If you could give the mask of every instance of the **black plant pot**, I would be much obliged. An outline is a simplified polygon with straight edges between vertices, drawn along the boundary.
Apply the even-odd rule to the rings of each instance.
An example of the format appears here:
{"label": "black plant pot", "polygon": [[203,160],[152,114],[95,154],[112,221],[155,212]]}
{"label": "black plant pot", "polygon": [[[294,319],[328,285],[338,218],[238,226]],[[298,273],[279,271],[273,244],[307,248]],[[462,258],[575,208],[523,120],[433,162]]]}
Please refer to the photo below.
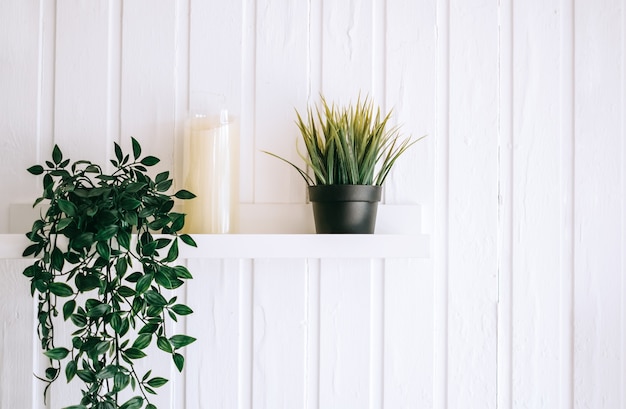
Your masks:
{"label": "black plant pot", "polygon": [[317,185],[308,187],[309,198],[312,203],[316,230],[317,234],[374,234],[378,203],[381,198],[382,187],[369,185]]}

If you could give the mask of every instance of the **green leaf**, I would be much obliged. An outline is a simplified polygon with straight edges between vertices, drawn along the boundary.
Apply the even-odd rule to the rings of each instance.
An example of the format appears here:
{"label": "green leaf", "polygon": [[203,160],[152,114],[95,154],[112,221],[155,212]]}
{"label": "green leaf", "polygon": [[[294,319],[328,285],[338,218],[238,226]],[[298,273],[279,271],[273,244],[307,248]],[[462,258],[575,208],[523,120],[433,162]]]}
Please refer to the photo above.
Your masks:
{"label": "green leaf", "polygon": [[89,370],[77,370],[76,375],[82,380],[87,383],[93,383],[97,381],[96,374],[93,372]]}
{"label": "green leaf", "polygon": [[74,239],[73,238],[72,246],[73,248],[78,249],[89,247],[94,243],[94,234],[90,232],[86,232],[88,233],[83,233]]}
{"label": "green leaf", "polygon": [[81,292],[86,292],[94,289],[100,287],[100,280],[95,275],[91,275],[77,274],[75,278],[75,284],[77,289]]}
{"label": "green leaf", "polygon": [[160,387],[166,384],[168,381],[167,379],[160,377],[155,377],[151,379],[146,383],[150,386],[156,388]]}
{"label": "green leaf", "polygon": [[60,297],[68,297],[73,295],[74,293],[71,287],[68,285],[64,283],[54,283],[54,282],[49,284],[48,289],[54,294]]}
{"label": "green leaf", "polygon": [[196,195],[186,190],[183,189],[176,192],[175,195],[176,198],[185,200],[192,199],[196,197]]}
{"label": "green leaf", "polygon": [[76,373],[77,369],[77,365],[76,361],[72,360],[71,359],[66,365],[65,371],[66,377],[68,383],[73,379]]}
{"label": "green leaf", "polygon": [[177,314],[182,316],[191,314],[193,311],[191,308],[183,304],[177,304],[171,307],[171,309]]}
{"label": "green leaf", "polygon": [[139,330],[139,334],[155,333],[158,329],[159,327],[157,324],[149,323],[145,325]]}
{"label": "green leaf", "polygon": [[128,264],[125,258],[120,258],[115,264],[115,268],[117,276],[121,279],[122,278],[123,278],[127,270],[128,266]]}
{"label": "green leaf", "polygon": [[166,216],[164,216],[155,220],[148,225],[149,228],[156,231],[160,230],[164,227],[170,222],[170,218]]}
{"label": "green leaf", "polygon": [[76,301],[74,300],[69,300],[64,304],[63,309],[63,314],[64,320],[68,320],[70,318],[74,311],[76,305]]}
{"label": "green leaf", "polygon": [[61,347],[57,347],[46,351],[44,353],[47,357],[53,360],[60,360],[65,358],[69,354],[69,350],[65,348]]}
{"label": "green leaf", "polygon": [[197,243],[195,241],[190,235],[186,234],[183,234],[179,236],[182,241],[186,244],[193,247],[197,247]]}
{"label": "green leaf", "polygon": [[66,214],[68,215],[66,216],[72,217],[76,215],[77,209],[76,205],[73,203],[67,200],[62,199],[58,199],[57,203],[60,210]]}
{"label": "green leaf", "polygon": [[185,266],[176,266],[175,265],[174,270],[176,273],[177,277],[181,278],[182,279],[192,279],[193,277],[189,271]]}
{"label": "green leaf", "polygon": [[87,407],[83,405],[71,405],[73,406],[68,406],[61,409],[87,409]]}
{"label": "green leaf", "polygon": [[50,380],[54,380],[59,372],[59,369],[57,368],[50,367],[45,370],[45,374],[46,378]]}
{"label": "green leaf", "polygon": [[56,231],[59,232],[61,231],[70,225],[72,225],[71,224],[73,220],[70,218],[61,218],[56,225]]}
{"label": "green leaf", "polygon": [[102,341],[97,343],[94,347],[89,350],[89,353],[92,359],[98,359],[99,356],[105,354],[108,349],[109,349],[111,345],[111,341]]}
{"label": "green leaf", "polygon": [[146,356],[146,354],[142,351],[140,349],[131,347],[125,350],[124,353],[128,358],[133,359],[140,359]]}
{"label": "green leaf", "polygon": [[95,235],[95,240],[98,241],[105,241],[110,239],[115,236],[118,230],[118,226],[114,225],[110,225],[103,228],[99,229],[97,233]]}
{"label": "green leaf", "polygon": [[42,249],[42,245],[40,244],[33,244],[31,245],[30,245],[23,251],[22,256],[25,257],[38,254]]}
{"label": "green leaf", "polygon": [[146,183],[140,182],[135,182],[127,185],[125,191],[129,193],[135,193],[139,191],[145,187],[146,185]]}
{"label": "green leaf", "polygon": [[143,275],[141,272],[133,272],[128,276],[126,277],[126,281],[134,283],[138,281]]}
{"label": "green leaf", "polygon": [[114,379],[114,391],[120,391],[124,389],[129,385],[130,381],[130,376],[120,372],[119,372],[115,374]]}
{"label": "green leaf", "polygon": [[190,336],[184,335],[173,335],[169,340],[174,348],[177,349],[181,348],[190,344],[196,341],[196,338]]}
{"label": "green leaf", "polygon": [[181,230],[184,226],[185,220],[185,214],[173,213],[170,214],[172,221],[172,223],[170,228],[171,232],[177,232]]}
{"label": "green leaf", "polygon": [[96,245],[96,249],[98,254],[105,260],[109,260],[110,256],[110,248],[107,242],[105,241],[98,241]]}
{"label": "green leaf", "polygon": [[173,349],[169,340],[165,337],[158,337],[157,340],[157,344],[158,348],[168,353],[172,353]]}
{"label": "green leaf", "polygon": [[166,259],[162,260],[165,262],[170,262],[174,261],[178,258],[179,252],[178,245],[178,241],[174,240],[169,249],[168,252]]}
{"label": "green leaf", "polygon": [[167,300],[159,293],[153,290],[150,290],[145,293],[145,297],[149,304],[161,307],[167,305]]}
{"label": "green leaf", "polygon": [[135,290],[131,289],[130,287],[124,286],[120,286],[118,289],[118,294],[123,297],[126,298],[134,296],[136,294]]}
{"label": "green leaf", "polygon": [[108,313],[111,308],[111,306],[107,304],[100,304],[87,310],[87,314],[86,312],[87,317],[94,318],[101,317]]}
{"label": "green leaf", "polygon": [[132,148],[133,152],[134,159],[136,160],[140,157],[141,153],[141,147],[138,141],[133,137],[131,137]]}
{"label": "green leaf", "polygon": [[63,158],[62,153],[59,147],[55,144],[53,148],[52,155],[53,162],[58,165],[59,164],[60,164]]}
{"label": "green leaf", "polygon": [[146,256],[151,256],[155,253],[157,245],[157,241],[153,241],[143,245],[141,249],[141,253]]}
{"label": "green leaf", "polygon": [[160,183],[168,179],[169,177],[169,171],[164,171],[166,172],[159,173],[155,178],[155,183]]}
{"label": "green leaf", "polygon": [[35,165],[30,167],[26,170],[30,173],[34,175],[40,175],[44,172],[44,168],[40,165]]}
{"label": "green leaf", "polygon": [[[120,246],[128,250],[130,247],[131,236],[128,232],[121,230],[119,230],[117,236],[117,240]],[[136,222],[135,225],[137,224]]]}
{"label": "green leaf", "polygon": [[114,150],[116,158],[117,158],[118,162],[122,162],[123,158],[123,154],[120,146],[115,141],[114,143]]}
{"label": "green leaf", "polygon": [[140,334],[135,341],[132,346],[133,348],[142,349],[143,349],[149,346],[152,340],[152,334]]}
{"label": "green leaf", "polygon": [[174,362],[179,372],[183,372],[182,371],[184,367],[184,360],[185,362],[184,356],[178,353],[174,353],[172,356]]}
{"label": "green leaf", "polygon": [[123,320],[118,312],[116,312],[112,314],[110,322],[111,327],[115,332],[119,334],[121,332],[123,325]]}
{"label": "green leaf", "polygon": [[82,314],[78,314],[74,313],[70,318],[74,325],[80,328],[85,327],[87,324],[87,318]]}
{"label": "green leaf", "polygon": [[96,376],[99,379],[109,379],[114,377],[117,372],[118,374],[119,368],[115,365],[108,365],[97,373]]}
{"label": "green leaf", "polygon": [[152,274],[145,274],[137,283],[135,289],[137,294],[143,294],[150,286],[152,282],[153,278]]}
{"label": "green leaf", "polygon": [[52,252],[51,254],[50,263],[51,267],[55,270],[60,271],[63,269],[65,259],[63,253],[59,248],[55,247]]}
{"label": "green leaf", "polygon": [[174,181],[170,179],[156,184],[156,187],[155,187],[158,192],[165,192],[172,186],[173,182]]}
{"label": "green leaf", "polygon": [[142,164],[146,166],[153,166],[160,162],[160,159],[157,158],[153,156],[146,156],[139,162]]}
{"label": "green leaf", "polygon": [[141,206],[141,202],[138,200],[134,198],[130,197],[123,197],[122,199],[121,197],[119,204],[122,209],[127,210],[134,210]]}
{"label": "green leaf", "polygon": [[132,398],[122,405],[119,409],[139,409],[142,407],[143,403],[143,398],[138,396]]}

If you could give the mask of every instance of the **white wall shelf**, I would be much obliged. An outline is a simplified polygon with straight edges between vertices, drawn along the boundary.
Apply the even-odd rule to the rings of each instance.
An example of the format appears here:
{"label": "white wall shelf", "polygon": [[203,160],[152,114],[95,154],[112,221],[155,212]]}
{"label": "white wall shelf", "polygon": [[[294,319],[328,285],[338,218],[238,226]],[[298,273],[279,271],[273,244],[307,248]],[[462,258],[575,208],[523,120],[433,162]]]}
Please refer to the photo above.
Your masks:
{"label": "white wall shelf", "polygon": [[[428,258],[430,251],[429,236],[408,234],[337,235],[297,234],[247,234],[219,235],[204,234],[200,235],[192,235],[198,244],[198,249],[181,244],[180,259],[206,258]],[[22,234],[0,234],[0,259],[20,259],[23,251],[30,243]]]}

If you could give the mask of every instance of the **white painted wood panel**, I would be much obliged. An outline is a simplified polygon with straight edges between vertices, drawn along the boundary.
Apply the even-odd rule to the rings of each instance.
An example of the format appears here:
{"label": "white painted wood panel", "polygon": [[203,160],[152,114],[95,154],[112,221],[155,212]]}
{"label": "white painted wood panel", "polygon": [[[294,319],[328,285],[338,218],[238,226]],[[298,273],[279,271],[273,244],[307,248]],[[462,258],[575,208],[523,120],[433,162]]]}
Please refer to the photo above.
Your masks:
{"label": "white painted wood panel", "polygon": [[[239,388],[239,380],[250,376],[250,373],[242,373],[240,343],[236,342],[239,336],[239,330],[243,315],[240,291],[242,275],[242,266],[235,260],[193,260],[188,263],[188,267],[194,276],[193,284],[187,291],[190,306],[195,312],[187,320],[187,333],[199,339],[187,348],[188,357],[196,356],[187,360],[186,383],[187,409],[203,409],[207,402],[212,402],[216,407],[231,408],[238,408]],[[250,321],[244,324],[250,325]]]}
{"label": "white painted wood panel", "polygon": [[449,164],[448,266],[449,270],[448,303],[448,364],[447,385],[448,407],[452,409],[469,407],[496,408],[496,343],[497,273],[496,252],[497,230],[497,139],[498,111],[495,103],[498,98],[498,45],[497,4],[483,1],[451,1],[450,6],[450,25]]}
{"label": "white painted wood panel", "polygon": [[436,108],[437,67],[436,63],[437,29],[437,5],[435,0],[390,0],[382,2],[386,7],[382,13],[385,20],[385,29],[382,34],[385,40],[384,69],[384,81],[385,99],[380,101],[385,110],[393,110],[393,122],[401,127],[402,133],[415,139],[427,135],[427,137],[409,150],[396,164],[385,185],[385,202],[397,204],[420,203],[424,205],[424,217],[428,230],[432,224],[432,215],[434,164],[434,149],[436,139],[440,137],[436,128],[437,121]]}
{"label": "white painted wood panel", "polygon": [[[111,70],[120,68],[110,66],[109,46],[114,50],[119,46],[109,42],[120,36],[113,31],[114,27],[109,22],[109,12],[115,9],[115,2],[84,2],[77,0],[69,0],[56,3],[56,24],[54,70],[54,129],[53,142],[59,145],[65,156],[74,160],[87,159],[103,164],[111,155],[113,148],[110,137],[108,120],[112,114],[109,96],[113,88],[121,86],[118,81],[113,82]],[[50,151],[42,152],[43,159],[50,159]]]}
{"label": "white painted wood panel", "polygon": [[174,137],[187,113],[176,113],[177,93],[176,75],[177,69],[176,44],[177,34],[185,28],[178,26],[186,21],[179,22],[176,2],[166,1],[142,1],[122,2],[121,9],[115,9],[110,28],[114,40],[119,41],[121,45],[112,47],[111,70],[111,105],[114,110],[113,117],[118,119],[110,125],[118,125],[120,129],[114,129],[113,134],[127,153],[131,151],[131,136],[136,138],[142,145],[144,154],[158,156],[162,161],[155,167],[155,172],[175,169],[176,143],[183,141]]}
{"label": "white painted wood panel", "polygon": [[[623,365],[624,296],[622,282],[624,274],[623,256],[624,252],[623,230],[624,220],[623,162],[624,124],[624,51],[623,46],[624,34],[623,3],[618,1],[605,1],[597,5],[581,1],[575,1],[575,67],[576,86],[574,98],[575,104],[575,170],[576,180],[574,210],[575,217],[574,240],[575,259],[574,304],[574,407],[579,408],[615,408],[624,406]],[[605,45],[616,44],[617,48]]]}
{"label": "white painted wood panel", "polygon": [[434,404],[433,392],[434,388],[433,370],[434,362],[434,323],[435,319],[434,304],[434,279],[432,275],[432,265],[430,261],[414,259],[394,259],[385,261],[384,286],[384,357],[383,361],[384,371],[383,384],[384,408],[408,409],[413,408],[432,408]]}
{"label": "white painted wood panel", "polygon": [[296,150],[296,140],[300,138],[298,129],[295,123],[295,108],[303,113],[306,109],[305,102],[309,95],[309,80],[307,47],[309,19],[307,2],[264,0],[256,3],[255,82],[255,111],[254,115],[255,131],[255,189],[254,194],[255,202],[264,203],[301,203],[305,201],[306,193],[306,184],[298,172],[285,163],[262,152],[264,150],[277,154],[295,163],[303,164]]}
{"label": "white painted wood panel", "polygon": [[512,303],[512,363],[510,408],[563,408],[560,394],[556,393],[567,379],[561,377],[561,350],[567,347],[561,344],[561,310],[572,308],[554,295],[559,294],[562,283],[563,271],[560,248],[562,238],[560,221],[564,206],[561,195],[562,187],[574,176],[570,173],[562,173],[562,145],[561,98],[562,86],[559,79],[570,66],[562,64],[560,49],[562,45],[561,2],[527,2],[523,7],[513,4],[512,36],[514,53],[511,68],[514,101],[502,101],[512,107],[512,146],[500,147],[506,152],[512,151],[512,196],[510,201],[512,222],[505,234],[512,246],[512,254],[504,262],[511,266]]}
{"label": "white painted wood panel", "polygon": [[[38,151],[40,136],[40,85],[39,81],[42,74],[41,33],[41,4],[33,2],[25,2],[18,0],[0,1],[0,48],[2,55],[0,59],[0,88],[4,97],[0,97],[0,174],[1,188],[14,193],[10,195],[1,195],[0,204],[3,214],[13,200],[22,200],[30,202],[38,190],[40,182],[26,173],[25,169],[39,160]],[[0,218],[0,231],[7,232],[9,221],[6,215]]]}
{"label": "white painted wood panel", "polygon": [[280,260],[258,259],[254,261],[253,282],[253,356],[252,395],[253,407],[262,409],[302,407],[306,406],[306,379],[309,375],[306,370],[307,315],[306,290],[306,261],[302,259],[286,259]]}
{"label": "white painted wood panel", "polygon": [[370,395],[371,389],[380,386],[370,384],[371,348],[383,347],[370,337],[372,294],[371,281],[372,267],[370,259],[351,261],[336,259],[323,259],[321,263],[320,282],[320,339],[319,408],[367,407],[371,404]]}
{"label": "white painted wood panel", "polygon": [[39,402],[38,390],[35,386],[36,381],[32,375],[35,368],[35,349],[40,346],[33,331],[35,320],[33,312],[34,301],[30,297],[30,282],[23,277],[22,272],[30,263],[20,260],[2,259],[0,263],[0,267],[3,283],[0,287],[0,368],[0,408],[30,408]]}

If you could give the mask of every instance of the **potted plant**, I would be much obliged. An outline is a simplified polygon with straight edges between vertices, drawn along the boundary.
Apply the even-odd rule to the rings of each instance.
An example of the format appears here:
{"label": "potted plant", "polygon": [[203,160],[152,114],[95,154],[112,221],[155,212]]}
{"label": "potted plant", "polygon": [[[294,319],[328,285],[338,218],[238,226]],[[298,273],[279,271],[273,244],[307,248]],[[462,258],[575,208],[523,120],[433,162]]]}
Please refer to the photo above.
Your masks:
{"label": "potted plant", "polygon": [[[190,236],[179,233],[184,224],[185,215],[173,212],[174,198],[191,199],[195,195],[183,189],[172,195],[166,193],[172,185],[168,172],[159,173],[153,180],[147,173],[147,168],[158,163],[159,159],[153,156],[141,157],[141,145],[132,137],[132,156],[123,153],[119,145],[114,145],[113,173],[106,173],[100,165],[82,160],[72,163],[65,158],[57,145],[53,148],[51,161],[27,169],[32,175],[43,175],[43,194],[34,203],[46,202],[48,206],[26,235],[31,243],[22,254],[36,258],[23,272],[31,280],[31,295],[37,299],[38,334],[44,354],[49,360],[49,365],[40,379],[47,383],[44,396],[52,383],[62,376],[69,381],[78,379],[83,382],[82,399],[66,409],[139,409],[157,409],[148,397],[168,379],[153,375],[151,370],[140,373],[134,363],[146,357],[146,348],[153,343],[170,356],[180,372],[184,367],[184,359],[180,349],[196,340],[188,335],[168,333],[166,322],[192,313],[191,309],[166,292],[180,287],[191,275],[186,267],[172,264],[179,256],[179,241],[192,246],[197,246]],[[71,342],[59,346],[55,326],[58,315],[74,324],[75,330],[70,334]]]}
{"label": "potted plant", "polygon": [[298,127],[306,149],[306,155],[299,153],[314,176],[290,161],[272,153],[267,153],[284,161],[296,169],[308,185],[309,198],[312,203],[316,229],[316,233],[374,233],[377,207],[381,197],[382,186],[396,160],[416,141],[401,137],[398,127],[390,127],[388,123],[391,116],[391,112],[382,117],[379,107],[375,111],[372,99],[359,97],[356,103],[342,107],[330,103],[322,95],[320,107],[308,108],[306,120],[296,111]]}

